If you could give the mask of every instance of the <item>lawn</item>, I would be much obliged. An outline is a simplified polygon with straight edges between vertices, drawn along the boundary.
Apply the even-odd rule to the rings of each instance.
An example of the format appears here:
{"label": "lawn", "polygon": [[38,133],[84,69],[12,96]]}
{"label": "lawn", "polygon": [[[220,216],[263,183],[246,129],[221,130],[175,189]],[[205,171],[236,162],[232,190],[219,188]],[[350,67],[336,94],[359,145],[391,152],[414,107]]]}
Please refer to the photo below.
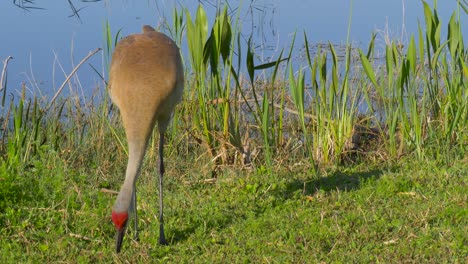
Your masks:
{"label": "lawn", "polygon": [[[6,72],[9,57],[4,62],[0,90],[0,263],[317,263],[468,263],[468,154],[468,54],[462,34],[460,16],[468,14],[468,3],[463,0],[449,21],[440,21],[436,9],[422,1],[425,19],[405,43],[390,39],[382,51],[375,46],[377,34],[372,34],[367,48],[354,46],[348,42],[340,49],[335,45],[310,43],[306,33],[294,35],[291,45],[270,61],[260,61],[254,40],[241,34],[239,20],[221,4],[212,24],[208,19],[202,5],[193,15],[186,9],[174,10],[172,25],[165,25],[178,45],[188,45],[188,54],[184,58],[186,80],[183,100],[177,107],[165,138],[165,231],[169,246],[158,246],[159,234],[157,172],[157,132],[150,143],[142,171],[137,183],[139,239],[133,240],[133,225],[129,225],[121,253],[115,253],[115,229],[111,219],[112,207],[123,180],[127,161],[127,144],[119,113],[110,101],[105,87],[97,87],[91,98],[81,98],[79,89],[70,84],[71,90],[69,97],[62,97],[59,90],[52,100],[29,92],[26,83],[20,89],[9,84]],[[122,36],[107,23],[105,28],[104,63],[110,62],[114,42]],[[294,51],[295,41],[305,51]],[[441,35],[441,28],[447,28],[447,38]],[[108,65],[92,67],[106,69]]]}
{"label": "lawn", "polygon": [[434,161],[420,162],[403,160],[393,165],[363,165],[343,166],[325,170],[317,178],[297,169],[279,169],[270,175],[261,171],[248,171],[227,170],[215,180],[203,173],[194,160],[185,161],[168,159],[166,183],[166,234],[169,246],[158,246],[158,204],[156,168],[146,166],[138,182],[139,200],[139,241],[134,241],[132,227],[128,229],[121,254],[115,254],[114,229],[109,215],[115,195],[106,190],[118,190],[125,164],[114,164],[117,169],[102,175],[101,168],[70,168],[53,153],[32,164],[17,174],[18,180],[11,190],[19,198],[9,205],[1,216],[0,245],[3,263],[24,262],[118,262],[228,263],[237,262],[269,263],[396,262],[466,263],[468,256],[467,237],[467,193],[468,173],[467,160],[457,160],[448,166],[441,166]]}

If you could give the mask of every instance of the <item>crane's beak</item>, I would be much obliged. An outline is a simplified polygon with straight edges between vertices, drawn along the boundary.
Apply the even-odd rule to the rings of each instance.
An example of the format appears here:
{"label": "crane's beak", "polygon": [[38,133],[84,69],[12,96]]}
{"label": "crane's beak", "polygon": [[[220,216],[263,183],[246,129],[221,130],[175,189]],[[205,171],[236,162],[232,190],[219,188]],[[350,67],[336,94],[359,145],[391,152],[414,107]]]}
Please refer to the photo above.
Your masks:
{"label": "crane's beak", "polygon": [[126,225],[124,225],[121,229],[116,231],[116,253],[119,253],[121,249],[122,244],[125,233]]}
{"label": "crane's beak", "polygon": [[127,212],[123,212],[117,213],[119,212],[112,211],[112,220],[115,226],[117,231],[116,236],[116,252],[119,253],[121,248],[128,220],[128,214]]}

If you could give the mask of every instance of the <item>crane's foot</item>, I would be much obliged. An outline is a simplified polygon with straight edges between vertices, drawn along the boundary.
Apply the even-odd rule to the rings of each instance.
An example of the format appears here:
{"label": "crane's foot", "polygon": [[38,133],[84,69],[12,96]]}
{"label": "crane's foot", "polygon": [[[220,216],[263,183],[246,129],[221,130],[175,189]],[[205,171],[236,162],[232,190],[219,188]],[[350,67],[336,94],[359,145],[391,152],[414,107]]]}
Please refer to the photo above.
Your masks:
{"label": "crane's foot", "polygon": [[168,244],[166,240],[164,235],[161,235],[159,238],[159,244],[162,245],[166,245],[164,246],[168,245]]}

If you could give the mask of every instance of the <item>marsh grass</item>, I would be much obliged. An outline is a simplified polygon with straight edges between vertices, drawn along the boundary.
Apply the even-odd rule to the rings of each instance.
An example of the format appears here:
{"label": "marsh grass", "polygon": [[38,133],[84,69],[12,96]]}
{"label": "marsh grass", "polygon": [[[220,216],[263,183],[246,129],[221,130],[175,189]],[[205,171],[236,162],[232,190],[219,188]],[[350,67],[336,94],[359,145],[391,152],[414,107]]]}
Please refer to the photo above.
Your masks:
{"label": "marsh grass", "polygon": [[[111,105],[103,86],[87,101],[76,100],[72,97],[58,97],[53,104],[43,97],[26,95],[26,86],[21,87],[19,95],[11,91],[6,72],[8,58],[4,63],[1,80],[0,154],[0,230],[2,258],[5,262],[34,260],[75,262],[104,261],[124,262],[155,260],[180,262],[207,261],[301,262],[309,260],[371,262],[403,261],[464,262],[466,255],[466,150],[468,135],[467,51],[461,34],[460,9],[444,24],[439,20],[436,9],[423,2],[425,21],[415,36],[411,36],[406,48],[394,42],[386,44],[383,63],[375,58],[375,33],[365,51],[347,44],[342,55],[333,44],[318,45],[314,52],[304,32],[305,66],[293,63],[294,49],[282,50],[277,58],[267,62],[258,62],[252,37],[243,43],[238,12],[231,16],[226,7],[221,7],[211,25],[201,5],[194,17],[187,10],[175,11],[169,32],[179,45],[187,40],[188,56],[184,58],[187,82],[183,102],[177,106],[173,124],[167,133],[168,191],[168,232],[171,237],[170,247],[156,247],[157,227],[153,176],[156,172],[157,150],[152,140],[143,166],[148,169],[140,179],[141,242],[129,241],[122,256],[112,254],[113,230],[108,213],[114,191],[119,189],[127,158],[125,137],[118,111]],[[110,24],[104,26],[104,61],[108,64],[113,47],[119,38],[120,31],[112,35]],[[448,36],[443,40],[439,29],[447,26]]]}

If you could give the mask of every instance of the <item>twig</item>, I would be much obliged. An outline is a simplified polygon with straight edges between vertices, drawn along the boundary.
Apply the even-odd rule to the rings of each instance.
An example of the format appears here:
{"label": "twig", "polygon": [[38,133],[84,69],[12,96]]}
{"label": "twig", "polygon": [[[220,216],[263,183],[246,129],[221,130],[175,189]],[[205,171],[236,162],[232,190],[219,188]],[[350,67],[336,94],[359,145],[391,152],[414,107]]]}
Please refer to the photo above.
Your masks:
{"label": "twig", "polygon": [[104,188],[103,187],[100,191],[100,192],[105,193],[114,194],[114,195],[119,193],[119,192],[112,190]]}
{"label": "twig", "polygon": [[[295,110],[281,105],[277,103],[274,103],[272,104],[275,108],[282,109],[290,114],[299,115],[299,112]],[[221,104],[226,102],[226,99],[222,98],[218,98],[207,102],[206,104],[209,105],[216,105]],[[309,118],[312,120],[316,122],[317,121],[317,117],[316,116],[309,113],[304,113],[304,117]],[[263,100],[263,97],[258,97],[258,100],[261,101]],[[245,102],[253,101],[255,100],[245,100]],[[330,122],[331,121],[327,119],[326,122]]]}
{"label": "twig", "polygon": [[6,73],[7,66],[9,61],[10,60],[14,58],[12,56],[9,56],[4,60],[3,64],[3,68],[0,81],[0,90],[1,92],[4,88],[4,84],[3,86],[4,82]]}
{"label": "twig", "polygon": [[48,107],[46,108],[45,112],[49,112],[48,111],[54,102],[65,86],[81,65],[86,61],[92,56],[103,49],[99,48],[97,48],[97,49],[91,52],[82,60],[80,62],[72,71],[67,77],[58,90],[54,96],[51,100]]}
{"label": "twig", "polygon": [[14,0],[13,3],[13,4],[22,9],[28,11],[30,11],[30,9],[37,9],[42,10],[45,8],[35,7],[31,5],[25,5],[28,4],[34,4],[34,0]]}
{"label": "twig", "polygon": [[[276,108],[282,109],[287,112],[291,114],[297,115],[301,114],[297,111],[292,109],[281,105],[276,103],[273,103],[273,106]],[[309,118],[315,121],[317,121],[317,117],[313,115],[308,113],[304,113],[304,117]]]}
{"label": "twig", "polygon": [[69,233],[69,236],[75,238],[81,239],[86,241],[90,241],[101,242],[101,240],[97,240],[93,239],[90,238],[79,234]]}
{"label": "twig", "polygon": [[76,16],[80,21],[81,23],[81,18],[78,13],[81,9],[79,10],[77,10],[71,1],[72,0],[68,0],[68,2],[73,13],[71,16],[68,17]]}

